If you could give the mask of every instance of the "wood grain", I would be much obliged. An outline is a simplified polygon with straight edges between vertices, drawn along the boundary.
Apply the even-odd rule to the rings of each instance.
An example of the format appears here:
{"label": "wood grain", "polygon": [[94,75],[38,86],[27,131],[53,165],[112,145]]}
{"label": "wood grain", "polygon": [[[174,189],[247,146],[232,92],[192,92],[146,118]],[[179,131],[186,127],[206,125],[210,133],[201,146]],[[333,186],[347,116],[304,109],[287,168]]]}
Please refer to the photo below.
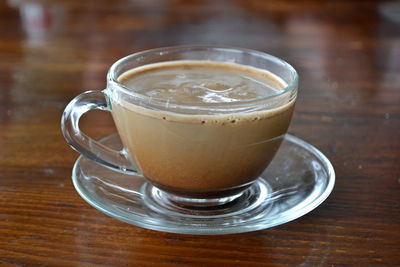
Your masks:
{"label": "wood grain", "polygon": [[[104,1],[6,1],[0,2],[0,264],[4,266],[145,266],[149,265],[208,266],[400,266],[400,27],[399,2],[373,1],[277,1],[236,0],[230,1],[162,1]],[[113,62],[123,56],[143,49],[179,44],[219,44],[250,48],[268,52],[286,60],[296,67],[300,75],[300,93],[290,132],[317,146],[333,163],[337,176],[335,191],[318,209],[290,223],[266,230],[242,234],[218,236],[198,236],[161,233],[132,226],[109,217],[92,208],[78,196],[71,183],[71,168],[78,154],[71,150],[62,137],[59,122],[64,107],[75,95],[87,90],[104,88],[106,71]],[[87,115],[82,127],[98,139],[115,131],[110,115],[99,112]]]}

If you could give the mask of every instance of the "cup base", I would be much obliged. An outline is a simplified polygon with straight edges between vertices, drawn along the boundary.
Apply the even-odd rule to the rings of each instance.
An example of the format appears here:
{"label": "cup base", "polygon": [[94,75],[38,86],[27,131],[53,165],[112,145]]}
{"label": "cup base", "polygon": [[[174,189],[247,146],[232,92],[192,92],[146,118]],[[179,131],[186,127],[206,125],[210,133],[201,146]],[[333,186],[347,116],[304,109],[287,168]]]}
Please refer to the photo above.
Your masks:
{"label": "cup base", "polygon": [[224,205],[228,203],[233,201],[241,196],[245,190],[249,188],[253,184],[253,180],[252,182],[232,188],[221,190],[194,191],[184,190],[178,190],[180,189],[165,186],[152,182],[151,183],[153,186],[151,190],[147,192],[148,195],[152,195],[154,200],[160,202],[170,202],[183,207],[211,207]]}
{"label": "cup base", "polygon": [[175,194],[169,193],[160,189],[153,185],[148,193],[156,202],[172,205],[175,205],[186,208],[212,208],[217,207],[224,206],[234,201],[243,195],[243,189],[238,193],[229,196],[214,198],[202,198],[188,197],[180,196]]}
{"label": "cup base", "polygon": [[150,183],[143,184],[141,191],[145,205],[155,211],[180,217],[184,216],[200,218],[223,217],[233,215],[237,213],[241,213],[247,210],[251,210],[262,204],[267,206],[267,198],[271,189],[268,183],[267,183],[262,179],[258,179],[243,189],[230,196],[215,198],[201,198],[185,197],[173,194],[164,191]]}

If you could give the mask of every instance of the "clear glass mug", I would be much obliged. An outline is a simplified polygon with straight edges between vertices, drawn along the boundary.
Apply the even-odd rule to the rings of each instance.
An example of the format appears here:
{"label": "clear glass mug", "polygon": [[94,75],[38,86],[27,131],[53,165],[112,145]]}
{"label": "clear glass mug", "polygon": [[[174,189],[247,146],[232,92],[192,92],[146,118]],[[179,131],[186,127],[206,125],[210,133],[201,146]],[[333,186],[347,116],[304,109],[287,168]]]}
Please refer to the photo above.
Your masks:
{"label": "clear glass mug", "polygon": [[[224,47],[200,46],[182,46],[155,49],[133,54],[119,60],[113,64],[107,75],[107,88],[102,91],[90,91],[80,94],[68,104],[63,114],[61,124],[64,137],[71,146],[84,156],[102,165],[135,179],[139,175],[148,180],[165,200],[184,206],[203,207],[221,205],[238,198],[259,176],[268,165],[277,151],[289,125],[297,95],[298,77],[294,68],[282,60],[268,54],[252,50]],[[234,63],[270,72],[286,85],[272,93],[253,99],[248,99],[225,103],[203,103],[195,105],[182,103],[177,99],[169,100],[150,97],[135,91],[133,85],[129,88],[118,81],[120,76],[130,70],[158,63],[183,60]],[[82,115],[94,109],[111,112],[124,148],[120,152],[111,149],[82,133],[79,127],[79,120]]]}

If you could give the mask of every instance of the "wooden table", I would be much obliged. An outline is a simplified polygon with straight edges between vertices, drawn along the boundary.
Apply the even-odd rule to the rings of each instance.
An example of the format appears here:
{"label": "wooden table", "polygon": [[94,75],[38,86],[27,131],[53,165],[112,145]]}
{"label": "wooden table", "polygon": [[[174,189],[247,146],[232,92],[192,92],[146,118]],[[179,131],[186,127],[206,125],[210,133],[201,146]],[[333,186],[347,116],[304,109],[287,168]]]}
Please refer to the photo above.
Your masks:
{"label": "wooden table", "polygon": [[[0,2],[0,266],[140,266],[149,264],[214,266],[400,266],[400,2],[370,1],[188,1],[184,0],[118,1],[30,1],[9,0]],[[301,77],[300,92],[290,132],[318,147],[333,163],[337,176],[336,186],[330,197],[314,211],[292,222],[270,229],[248,233],[218,236],[198,236],[163,233],[136,227],[106,216],[90,206],[78,196],[71,182],[71,168],[78,155],[65,142],[60,131],[60,117],[65,106],[75,95],[87,90],[105,88],[105,72],[114,61],[128,54],[145,49],[179,44],[222,44],[265,51],[287,60],[297,69]],[[85,131],[97,139],[115,132],[110,115],[94,112],[87,115],[82,123]]]}

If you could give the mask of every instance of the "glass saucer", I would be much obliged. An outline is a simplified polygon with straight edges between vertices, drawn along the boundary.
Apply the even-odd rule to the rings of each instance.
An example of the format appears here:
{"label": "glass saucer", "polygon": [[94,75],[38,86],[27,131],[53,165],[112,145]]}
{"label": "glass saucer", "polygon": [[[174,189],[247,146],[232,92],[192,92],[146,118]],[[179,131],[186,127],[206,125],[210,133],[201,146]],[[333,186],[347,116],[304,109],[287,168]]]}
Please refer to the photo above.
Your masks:
{"label": "glass saucer", "polygon": [[[167,203],[162,203],[157,197],[159,192],[141,176],[129,175],[106,168],[82,156],[78,158],[74,166],[72,176],[73,183],[79,195],[91,205],[107,215],[128,223],[145,228],[167,232],[189,234],[223,234],[247,232],[269,228],[291,221],[304,215],[320,205],[329,195],[334,187],[335,177],[334,170],[328,159],[314,147],[298,138],[287,134],[277,154],[269,166],[253,185],[238,199],[228,205],[215,209],[192,209],[172,206]],[[101,140],[104,144],[115,149],[121,149],[122,147],[118,134],[114,134]]]}

